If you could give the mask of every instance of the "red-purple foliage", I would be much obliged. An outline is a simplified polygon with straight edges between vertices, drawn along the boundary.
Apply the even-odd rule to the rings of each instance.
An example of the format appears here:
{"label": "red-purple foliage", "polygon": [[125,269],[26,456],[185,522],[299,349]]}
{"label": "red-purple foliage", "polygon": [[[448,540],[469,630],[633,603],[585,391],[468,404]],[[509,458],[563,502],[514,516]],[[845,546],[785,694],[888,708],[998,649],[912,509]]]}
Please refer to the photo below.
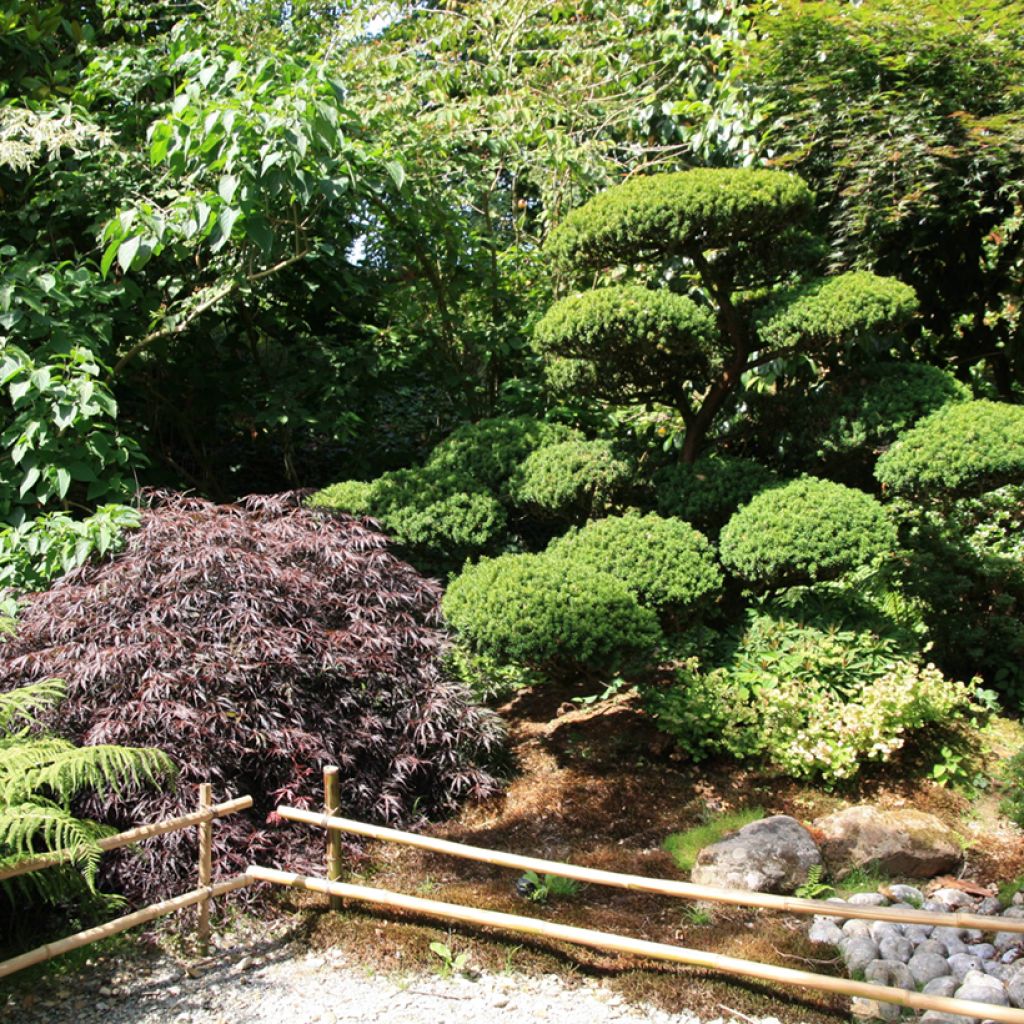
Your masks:
{"label": "red-purple foliage", "polygon": [[[69,694],[48,725],[77,742],[159,747],[181,767],[177,792],[94,798],[85,813],[120,827],[194,808],[195,782],[213,781],[216,800],[249,792],[257,802],[252,813],[219,821],[214,828],[220,874],[232,873],[253,858],[302,866],[322,852],[322,833],[273,821],[277,802],[319,807],[321,770],[329,762],[342,766],[342,808],[353,816],[391,823],[452,811],[462,799],[486,797],[499,788],[484,764],[503,742],[500,720],[474,703],[468,690],[444,677],[440,661],[447,640],[440,626],[439,587],[388,552],[386,539],[363,520],[304,509],[297,494],[248,498],[229,506],[178,495],[156,494],[121,554],[106,562],[81,568],[26,602],[15,638],[0,647],[0,689],[8,689],[52,675],[67,680]],[[132,897],[160,897],[194,879],[195,829],[148,844],[114,861],[113,881]]]}

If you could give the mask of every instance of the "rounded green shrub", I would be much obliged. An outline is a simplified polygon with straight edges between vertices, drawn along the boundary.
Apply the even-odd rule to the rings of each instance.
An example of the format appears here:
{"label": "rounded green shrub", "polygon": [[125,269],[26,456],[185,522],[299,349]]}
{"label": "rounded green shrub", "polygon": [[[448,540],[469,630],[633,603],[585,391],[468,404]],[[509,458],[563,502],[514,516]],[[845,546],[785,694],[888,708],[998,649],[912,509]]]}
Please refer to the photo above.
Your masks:
{"label": "rounded green shrub", "polygon": [[509,483],[509,493],[513,504],[544,518],[576,522],[582,521],[611,507],[632,480],[632,465],[617,455],[609,442],[603,440],[587,441],[572,440],[544,447],[531,454],[513,475]]}
{"label": "rounded green shrub", "polygon": [[614,670],[647,660],[662,638],[656,615],[649,609],[641,607],[629,589],[614,577],[585,564],[573,564],[543,555],[507,555],[479,562],[451,582],[443,601],[443,611],[450,625],[473,651],[502,663],[520,664],[554,674],[579,670]]}
{"label": "rounded green shrub", "polygon": [[691,609],[719,592],[723,579],[712,546],[700,532],[679,519],[665,518],[652,513],[644,516],[634,515],[610,517],[593,522],[554,541],[547,549],[548,556],[565,560],[572,567],[583,565],[611,574],[629,588],[641,604],[661,612],[670,610],[676,613]]}
{"label": "rounded green shrub", "polygon": [[583,440],[583,435],[567,426],[549,423],[526,416],[516,417],[497,417],[461,425],[434,448],[426,464],[426,470],[436,473],[445,473],[475,481],[479,488],[501,493],[514,470],[534,451],[545,446],[571,440]]}
{"label": "rounded green shrub", "polygon": [[551,234],[544,249],[557,264],[579,268],[601,268],[618,263],[633,263],[654,253],[657,257],[695,245],[703,250],[729,248],[746,241],[770,238],[811,215],[814,199],[808,186],[797,176],[776,170],[742,169],[698,169],[636,178],[602,192],[569,214]]}
{"label": "rounded green shrub", "polygon": [[830,481],[805,477],[760,493],[732,516],[720,535],[720,554],[725,565],[741,578],[753,583],[774,587],[832,579],[869,562],[896,545],[896,532],[881,505],[868,494]]}
{"label": "rounded green shrub", "polygon": [[355,515],[370,515],[373,504],[374,483],[355,480],[348,480],[332,484],[311,496],[307,503],[311,507],[317,507],[340,511]]}
{"label": "rounded green shrub", "polygon": [[738,507],[760,492],[779,483],[779,476],[755,460],[714,454],[690,464],[675,463],[656,472],[653,479],[656,508],[661,515],[677,517],[715,536]]}
{"label": "rounded green shrub", "polygon": [[890,449],[881,456],[876,467],[876,476],[885,488],[899,494],[965,496],[983,493],[1024,478],[1024,407],[985,400],[949,404],[926,417],[900,436]]}
{"label": "rounded green shrub", "polygon": [[584,376],[579,366],[572,368],[576,382],[587,385],[590,393],[640,397],[662,393],[666,380],[678,379],[684,367],[690,375],[706,367],[715,347],[718,334],[713,314],[690,299],[662,289],[653,290],[637,285],[615,285],[572,295],[555,303],[535,326],[533,346],[543,356],[587,361],[595,367]]}
{"label": "rounded green shrub", "polygon": [[881,277],[866,271],[854,271],[822,279],[783,291],[759,313],[755,325],[760,344],[771,349],[798,346],[821,349],[837,343],[850,344],[861,338],[898,333],[909,322],[917,307],[917,295],[911,287],[893,278]]}

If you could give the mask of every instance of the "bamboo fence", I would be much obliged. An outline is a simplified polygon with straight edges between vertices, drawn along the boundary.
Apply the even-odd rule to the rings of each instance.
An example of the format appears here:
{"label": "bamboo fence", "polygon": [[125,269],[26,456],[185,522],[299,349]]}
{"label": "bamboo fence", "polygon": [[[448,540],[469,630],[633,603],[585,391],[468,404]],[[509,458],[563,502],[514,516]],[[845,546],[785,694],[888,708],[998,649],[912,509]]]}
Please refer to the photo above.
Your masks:
{"label": "bamboo fence", "polygon": [[478,927],[493,928],[641,957],[705,968],[726,974],[894,1004],[915,1010],[929,1010],[1009,1024],[1024,1024],[1024,1010],[980,1002],[943,997],[755,962],[729,956],[504,913],[467,907],[362,886],[314,878],[251,864],[246,873],[252,879],[460,922]]}
{"label": "bamboo fence", "polygon": [[[206,782],[199,786],[199,809],[188,814],[141,826],[101,839],[98,844],[104,852],[135,844],[150,838],[195,826],[199,826],[199,887],[183,895],[162,901],[106,923],[41,946],[0,963],[0,978],[193,905],[199,904],[198,941],[202,949],[209,943],[209,915],[211,899],[252,884],[253,880],[246,872],[218,883],[212,883],[212,821],[251,807],[253,802],[251,796],[244,796],[216,805],[212,804],[212,787]],[[65,849],[23,861],[0,871],[0,882],[73,861],[79,852],[74,849]]]}
{"label": "bamboo fence", "polygon": [[337,816],[319,814],[297,808],[279,806],[276,812],[285,819],[324,828],[330,831],[342,831],[457,857],[519,870],[553,874],[587,883],[691,899],[711,901],[746,907],[768,909],[797,914],[807,914],[911,924],[933,925],[1024,933],[1024,919],[997,917],[960,912],[934,912],[886,907],[874,907],[782,896],[601,870],[482,848],[369,824]]}

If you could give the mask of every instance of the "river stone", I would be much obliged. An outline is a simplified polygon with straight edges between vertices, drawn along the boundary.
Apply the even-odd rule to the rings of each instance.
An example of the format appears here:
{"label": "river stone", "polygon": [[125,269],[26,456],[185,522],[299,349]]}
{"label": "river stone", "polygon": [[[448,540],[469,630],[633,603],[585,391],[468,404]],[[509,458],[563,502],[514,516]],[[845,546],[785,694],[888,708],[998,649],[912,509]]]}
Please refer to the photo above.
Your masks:
{"label": "river stone", "polygon": [[906,964],[914,954],[914,945],[910,940],[902,935],[886,935],[878,941],[881,959],[896,961]]}
{"label": "river stone", "polygon": [[880,1020],[888,1022],[895,1022],[902,1016],[901,1009],[898,1005],[885,1002],[858,997],[854,997],[851,1001],[850,1011],[854,1019],[871,1020]]}
{"label": "river stone", "polygon": [[976,1024],[973,1018],[935,1011],[927,1011],[920,1017],[920,1024]]}
{"label": "river stone", "polygon": [[700,851],[690,879],[697,884],[767,892],[790,893],[807,881],[809,869],[822,863],[822,857],[809,832],[792,817],[776,815],[752,823]]}
{"label": "river stone", "polygon": [[872,922],[860,919],[849,919],[840,927],[844,934],[851,937],[856,935],[869,936]]}
{"label": "river stone", "polygon": [[916,951],[918,953],[934,953],[944,958],[950,954],[945,944],[942,941],[930,938],[918,944]]}
{"label": "river stone", "polygon": [[980,957],[967,953],[959,953],[949,956],[948,961],[949,967],[954,977],[962,984],[969,972],[979,972],[983,970],[983,962]]}
{"label": "river stone", "polygon": [[855,937],[847,941],[842,950],[842,956],[850,974],[864,970],[871,961],[879,959],[879,950],[877,946],[869,937]]}
{"label": "river stone", "polygon": [[995,961],[989,960],[983,961],[983,969],[986,974],[996,978],[1005,984],[1007,984],[1014,974],[1009,968]]}
{"label": "river stone", "polygon": [[921,925],[904,925],[904,934],[916,947],[929,939],[932,933],[933,927],[928,925]]}
{"label": "river stone", "polygon": [[907,965],[910,972],[916,982],[920,985],[925,985],[932,980],[950,975],[951,969],[945,958],[937,953],[917,951],[912,957]]}
{"label": "river stone", "polygon": [[1024,971],[1017,971],[1010,979],[1007,984],[1007,990],[1009,999],[1012,1005],[1019,1008],[1024,1008]]}
{"label": "river stone", "polygon": [[871,937],[876,942],[880,942],[882,938],[887,936],[892,937],[902,936],[902,932],[900,926],[896,923],[881,921],[872,921],[869,927]]}
{"label": "river stone", "polygon": [[876,862],[880,869],[891,874],[925,878],[954,870],[960,863],[961,849],[952,831],[933,815],[913,809],[886,810],[872,805],[858,805],[816,820],[813,825],[825,836],[821,851],[831,871],[835,872]]}
{"label": "river stone", "polygon": [[812,925],[809,931],[809,938],[812,943],[822,943],[837,946],[845,936],[834,920],[816,920]]}
{"label": "river stone", "polygon": [[951,888],[940,888],[930,893],[930,899],[941,904],[948,909],[952,910],[961,909],[974,909],[976,900],[962,890]]}
{"label": "river stone", "polygon": [[968,943],[967,951],[972,954],[979,957],[983,960],[990,960],[994,958],[997,953],[993,944],[985,942]]}
{"label": "river stone", "polygon": [[884,887],[885,893],[891,900],[912,905],[919,908],[923,905],[925,898],[924,893],[916,887],[903,884],[891,884]]}
{"label": "river stone", "polygon": [[933,979],[925,984],[922,991],[926,994],[947,997],[952,997],[959,985],[956,979],[951,975],[945,975],[945,976]]}
{"label": "river stone", "polygon": [[1002,903],[997,897],[991,896],[981,900],[976,910],[977,913],[985,915],[993,915],[1000,914],[1004,908]]}
{"label": "river stone", "polygon": [[910,991],[916,991],[916,983],[906,964],[899,961],[883,959],[876,959],[868,964],[864,970],[864,977],[867,982],[875,984],[900,988]]}
{"label": "river stone", "polygon": [[977,971],[970,971],[964,979],[963,983],[955,992],[955,998],[990,1003],[1003,1006],[1009,1005],[1009,1000],[1006,989],[1002,983],[996,979]]}
{"label": "river stone", "polygon": [[864,906],[888,906],[889,900],[881,894],[876,892],[859,892],[853,894],[849,897],[848,902],[853,905]]}

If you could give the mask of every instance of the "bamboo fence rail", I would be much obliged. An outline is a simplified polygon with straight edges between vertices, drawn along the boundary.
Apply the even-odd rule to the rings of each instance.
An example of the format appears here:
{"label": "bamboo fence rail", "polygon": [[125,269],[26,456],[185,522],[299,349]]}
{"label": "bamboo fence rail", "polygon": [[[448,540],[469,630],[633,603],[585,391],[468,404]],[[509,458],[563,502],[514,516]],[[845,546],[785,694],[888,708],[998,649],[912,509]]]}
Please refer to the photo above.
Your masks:
{"label": "bamboo fence rail", "polygon": [[120,933],[147,922],[250,885],[253,880],[246,872],[232,878],[152,905],[99,926],[84,930],[66,938],[45,945],[0,963],[0,978],[26,968],[49,960],[83,946]]}
{"label": "bamboo fence rail", "polygon": [[933,925],[1024,933],[1024,919],[997,917],[959,912],[933,912],[885,907],[874,907],[774,895],[601,870],[487,849],[369,824],[341,817],[322,814],[280,805],[276,812],[285,819],[333,830],[343,831],[462,858],[540,874],[548,873],[589,883],[690,899],[706,900],[740,906],[769,909],[798,914],[807,914],[911,924]]}
{"label": "bamboo fence rail", "polygon": [[[100,839],[98,845],[105,852],[133,844],[153,837],[214,820],[251,807],[253,802],[251,796],[243,796],[213,806],[209,808],[156,823],[140,826],[115,835]],[[64,850],[22,861],[0,871],[0,882],[5,880],[67,862],[74,858],[75,850]]]}
{"label": "bamboo fence rail", "polygon": [[413,912],[481,927],[494,928],[637,956],[704,968],[727,974],[895,1004],[914,1010],[929,1010],[1009,1024],[1024,1024],[1024,1010],[980,1002],[943,997],[755,962],[708,952],[504,913],[477,909],[361,886],[319,879],[251,864],[246,873],[252,879]]}

